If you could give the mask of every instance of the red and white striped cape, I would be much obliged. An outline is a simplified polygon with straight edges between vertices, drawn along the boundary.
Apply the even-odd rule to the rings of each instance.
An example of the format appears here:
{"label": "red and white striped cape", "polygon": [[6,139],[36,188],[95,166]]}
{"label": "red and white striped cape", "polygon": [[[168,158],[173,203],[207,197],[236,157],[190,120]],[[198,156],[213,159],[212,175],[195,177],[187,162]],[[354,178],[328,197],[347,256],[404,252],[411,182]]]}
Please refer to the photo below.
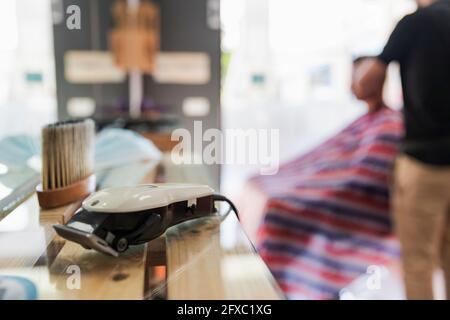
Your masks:
{"label": "red and white striped cape", "polygon": [[397,260],[399,256],[399,247],[393,235],[391,216],[389,208],[389,190],[392,168],[403,132],[403,127],[400,112],[385,108],[377,112],[360,117],[339,133],[307,154],[282,166],[276,176],[259,176],[251,179],[251,183],[259,187],[268,197],[263,220],[257,235],[257,246],[262,257],[288,297],[294,299],[337,299],[340,290],[366,271],[369,265],[383,265]]}

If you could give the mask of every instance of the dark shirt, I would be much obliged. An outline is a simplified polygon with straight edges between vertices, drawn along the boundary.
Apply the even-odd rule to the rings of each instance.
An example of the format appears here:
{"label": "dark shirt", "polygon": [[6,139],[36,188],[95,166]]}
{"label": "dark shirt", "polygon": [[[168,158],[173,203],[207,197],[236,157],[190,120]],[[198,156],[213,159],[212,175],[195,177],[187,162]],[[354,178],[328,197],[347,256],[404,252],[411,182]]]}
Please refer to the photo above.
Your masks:
{"label": "dark shirt", "polygon": [[450,165],[450,0],[441,0],[429,6],[419,9],[414,13],[403,18],[397,25],[379,58],[386,64],[396,60],[400,64],[404,101],[405,136],[402,146],[403,152],[425,163],[437,165]]}

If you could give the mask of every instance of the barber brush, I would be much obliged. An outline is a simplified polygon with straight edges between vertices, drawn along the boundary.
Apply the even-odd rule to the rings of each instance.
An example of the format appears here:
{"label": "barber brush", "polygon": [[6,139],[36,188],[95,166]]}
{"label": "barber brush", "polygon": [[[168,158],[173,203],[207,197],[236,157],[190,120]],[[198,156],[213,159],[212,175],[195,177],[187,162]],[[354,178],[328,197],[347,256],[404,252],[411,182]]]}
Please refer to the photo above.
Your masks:
{"label": "barber brush", "polygon": [[53,208],[65,205],[83,199],[95,190],[95,175],[93,174],[94,160],[94,149],[95,125],[93,121],[89,120],[60,122],[46,126],[42,130],[42,180],[41,184],[37,186],[37,194],[40,206],[45,209]]}

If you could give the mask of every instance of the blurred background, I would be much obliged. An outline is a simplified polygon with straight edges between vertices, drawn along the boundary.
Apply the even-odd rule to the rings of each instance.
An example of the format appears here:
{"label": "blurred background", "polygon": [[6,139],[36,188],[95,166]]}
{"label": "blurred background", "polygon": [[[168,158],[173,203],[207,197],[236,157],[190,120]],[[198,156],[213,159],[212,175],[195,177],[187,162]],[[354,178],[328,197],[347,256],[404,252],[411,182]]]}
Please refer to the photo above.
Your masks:
{"label": "blurred background", "polygon": [[[1,0],[0,8],[0,138],[21,133],[36,135],[44,124],[60,119],[93,117],[102,125],[130,126],[138,130],[167,133],[177,127],[192,129],[193,120],[203,120],[205,128],[280,128],[280,160],[286,161],[315,145],[364,112],[363,106],[352,97],[349,88],[352,59],[360,55],[378,54],[396,23],[404,14],[415,10],[414,0],[220,0],[156,0],[161,15],[161,53],[194,53],[186,58],[166,56],[169,66],[173,59],[198,68],[190,78],[184,79],[167,71],[159,76],[143,74],[142,113],[135,117],[129,117],[130,72],[111,69],[97,79],[89,75],[77,74],[76,70],[89,64],[89,60],[108,63],[111,52],[109,33],[118,24],[111,11],[115,0],[85,0],[75,1],[81,10],[81,30],[68,30],[66,20],[71,16],[64,10],[74,1],[56,0]],[[222,189],[231,194],[250,175],[258,171],[256,166],[225,165],[211,169],[212,179],[218,187],[220,176]],[[391,107],[398,108],[402,102],[398,73],[390,73],[386,100]],[[128,124],[117,123],[119,118]]]}
{"label": "blurred background", "polygon": [[[106,128],[126,128],[142,133],[164,151],[171,148],[170,135],[175,128],[192,129],[194,120],[201,120],[205,129],[219,127],[220,87],[220,2],[216,0],[160,0],[156,1],[112,0],[7,0],[0,3],[0,33],[3,40],[0,46],[0,138],[22,134],[38,136],[43,125],[59,120],[93,118],[99,130]],[[219,166],[213,165],[206,168],[204,181],[219,188]],[[129,19],[128,6],[139,12],[136,19]]]}
{"label": "blurred background", "polygon": [[[315,1],[299,0],[221,0],[223,70],[222,113],[224,128],[275,128],[280,130],[280,161],[285,162],[310,149],[338,131],[366,110],[363,104],[355,99],[350,91],[352,60],[358,56],[375,55],[379,54],[399,19],[416,8],[415,2],[410,0],[319,0]],[[256,172],[256,167],[228,165],[223,168],[223,187],[230,195],[249,176]],[[399,73],[394,70],[389,75],[385,100],[393,108],[400,108],[402,104],[401,87]]]}

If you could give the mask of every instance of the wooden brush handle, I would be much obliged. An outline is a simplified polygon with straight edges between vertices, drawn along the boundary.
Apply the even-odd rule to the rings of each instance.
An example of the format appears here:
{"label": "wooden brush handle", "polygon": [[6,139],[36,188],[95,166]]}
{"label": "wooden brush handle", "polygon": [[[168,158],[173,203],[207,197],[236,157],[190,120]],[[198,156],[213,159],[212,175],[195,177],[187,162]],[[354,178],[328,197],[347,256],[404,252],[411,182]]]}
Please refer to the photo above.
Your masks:
{"label": "wooden brush handle", "polygon": [[36,190],[40,207],[44,209],[49,209],[58,207],[69,204],[76,201],[83,199],[93,192],[95,191],[96,182],[95,175],[93,174],[86,178],[70,185],[66,187],[49,190],[43,190],[41,183],[36,188]]}

